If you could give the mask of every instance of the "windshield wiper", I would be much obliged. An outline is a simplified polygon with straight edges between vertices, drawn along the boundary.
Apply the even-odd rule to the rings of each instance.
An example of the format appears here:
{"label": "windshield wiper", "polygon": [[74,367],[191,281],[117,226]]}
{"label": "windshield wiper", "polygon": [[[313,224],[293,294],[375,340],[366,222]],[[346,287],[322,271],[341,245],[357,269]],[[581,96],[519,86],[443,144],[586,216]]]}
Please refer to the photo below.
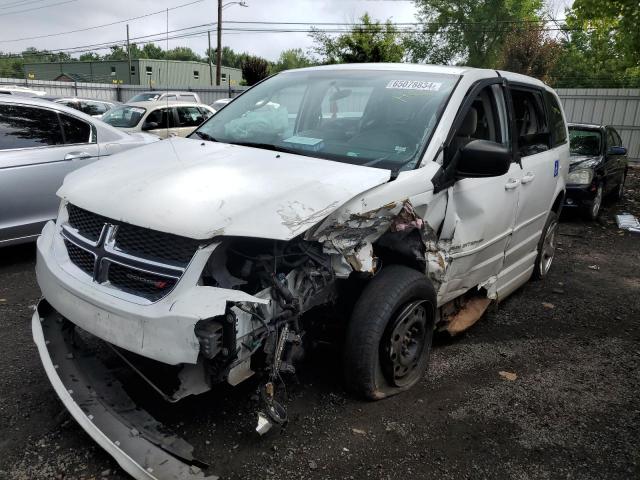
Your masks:
{"label": "windshield wiper", "polygon": [[197,135],[201,138],[205,140],[215,142],[219,142],[215,138],[208,134],[204,132],[198,131],[192,132]]}
{"label": "windshield wiper", "polygon": [[236,145],[257,148],[274,151],[286,153],[290,153],[300,155],[309,155],[309,153],[307,152],[284,147],[267,143],[247,142],[227,142],[234,145]]}

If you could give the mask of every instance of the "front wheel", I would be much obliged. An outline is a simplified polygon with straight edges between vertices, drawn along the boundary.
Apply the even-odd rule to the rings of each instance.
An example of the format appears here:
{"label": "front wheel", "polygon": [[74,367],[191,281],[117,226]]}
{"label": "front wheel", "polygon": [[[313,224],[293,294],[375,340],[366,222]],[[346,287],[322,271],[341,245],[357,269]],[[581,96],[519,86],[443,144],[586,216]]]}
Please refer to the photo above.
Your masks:
{"label": "front wheel", "polygon": [[624,173],[617,188],[614,196],[617,201],[619,201],[623,199],[624,195],[624,186],[626,178],[626,173]]}
{"label": "front wheel", "polygon": [[535,263],[533,275],[535,279],[542,279],[546,277],[551,267],[555,255],[556,245],[556,239],[558,227],[558,216],[555,212],[550,211],[538,245],[538,254]]}
{"label": "front wheel", "polygon": [[595,221],[598,217],[602,203],[603,199],[603,187],[600,183],[597,188],[595,197],[590,204],[586,206],[583,212],[585,219],[591,221]]}
{"label": "front wheel", "polygon": [[434,288],[423,273],[401,265],[390,265],[379,272],[368,284],[357,301],[346,332],[344,362],[346,386],[355,394],[370,400],[378,400],[408,389],[417,383],[426,371],[433,335],[436,307],[436,294]]}

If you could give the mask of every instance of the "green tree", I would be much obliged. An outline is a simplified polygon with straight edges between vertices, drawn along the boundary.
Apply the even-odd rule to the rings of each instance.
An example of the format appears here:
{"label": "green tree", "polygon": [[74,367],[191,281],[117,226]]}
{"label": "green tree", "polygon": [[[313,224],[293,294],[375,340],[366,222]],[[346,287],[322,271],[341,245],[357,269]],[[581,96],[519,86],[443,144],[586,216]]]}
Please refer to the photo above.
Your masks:
{"label": "green tree", "polygon": [[383,24],[378,21],[373,21],[366,12],[360,19],[360,24],[353,27],[350,32],[339,35],[335,37],[325,32],[315,29],[310,34],[315,44],[312,51],[321,58],[322,63],[356,63],[379,62],[401,62],[406,54],[401,34],[389,20]]}
{"label": "green tree", "polygon": [[497,60],[497,68],[535,77],[544,81],[548,81],[561,53],[562,48],[560,42],[550,36],[540,24],[513,28],[511,34],[505,39],[501,54]]}
{"label": "green tree", "polygon": [[515,22],[527,22],[534,23],[539,21],[543,6],[543,0],[413,0],[418,11],[417,17],[424,26],[421,30],[407,37],[405,44],[409,52],[409,57],[412,61],[442,64],[463,64],[475,67],[494,68],[506,41],[512,31],[511,25]]}
{"label": "green tree", "polygon": [[263,58],[255,56],[250,56],[242,63],[242,76],[247,85],[251,86],[268,76],[269,72],[269,62]]}
{"label": "green tree", "polygon": [[191,48],[187,47],[176,47],[172,49],[165,52],[165,58],[168,60],[191,61],[202,61],[202,58],[194,52]]}
{"label": "green tree", "polygon": [[98,53],[94,52],[87,52],[79,56],[79,61],[100,61],[102,58]]}
{"label": "green tree", "polygon": [[128,58],[126,49],[119,45],[115,45],[110,47],[110,52],[104,56],[104,60],[111,60],[115,61],[120,60],[127,60]]}
{"label": "green tree", "polygon": [[138,58],[155,59],[165,59],[165,53],[162,48],[158,46],[153,43],[147,43],[142,47],[141,52],[141,56]]}
{"label": "green tree", "polygon": [[282,52],[281,53],[277,62],[272,66],[272,73],[274,73],[285,70],[307,67],[313,65],[312,60],[305,55],[302,49],[298,48],[294,49],[289,49]]}
{"label": "green tree", "polygon": [[614,0],[600,3],[589,0],[576,0],[566,16],[566,35],[561,56],[553,73],[554,85],[558,87],[640,87],[640,29],[637,25],[640,21],[640,3],[623,0]]}

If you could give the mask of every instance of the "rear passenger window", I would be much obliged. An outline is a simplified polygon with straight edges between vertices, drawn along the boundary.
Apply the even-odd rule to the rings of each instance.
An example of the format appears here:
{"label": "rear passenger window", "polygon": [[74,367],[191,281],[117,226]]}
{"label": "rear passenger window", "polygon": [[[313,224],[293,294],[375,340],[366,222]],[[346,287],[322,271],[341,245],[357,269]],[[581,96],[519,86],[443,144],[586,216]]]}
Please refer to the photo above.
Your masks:
{"label": "rear passenger window", "polygon": [[200,125],[204,121],[204,117],[198,108],[194,106],[195,107],[177,107],[178,119],[179,123],[179,127],[191,127]]}
{"label": "rear passenger window", "polygon": [[14,105],[0,105],[0,150],[19,148],[29,148],[63,144],[63,138],[57,113],[47,109]]}
{"label": "rear passenger window", "polygon": [[62,123],[66,144],[71,144],[92,143],[92,126],[85,122],[70,116],[64,114],[60,114],[60,118]]}
{"label": "rear passenger window", "polygon": [[196,99],[194,95],[179,95],[179,99],[180,101],[191,102],[196,102]]}
{"label": "rear passenger window", "polygon": [[552,144],[554,147],[559,145],[565,143],[567,139],[566,128],[561,109],[555,96],[551,92],[545,91],[545,96],[547,104],[547,108],[549,113],[550,128],[552,136]]}
{"label": "rear passenger window", "polygon": [[518,142],[518,148],[521,157],[532,155],[548,150],[551,146],[551,139],[543,101],[541,92],[532,90],[523,90],[511,88],[515,120],[515,125]]}

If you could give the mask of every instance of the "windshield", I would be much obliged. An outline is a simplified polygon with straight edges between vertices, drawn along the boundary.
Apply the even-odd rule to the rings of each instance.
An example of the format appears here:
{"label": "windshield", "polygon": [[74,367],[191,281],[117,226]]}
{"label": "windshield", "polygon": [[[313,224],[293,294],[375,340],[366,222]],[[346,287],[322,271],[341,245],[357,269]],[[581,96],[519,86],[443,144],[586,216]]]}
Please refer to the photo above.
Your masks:
{"label": "windshield", "polygon": [[192,136],[215,141],[290,152],[359,165],[388,169],[396,172],[414,168],[419,160],[419,153],[435,127],[458,78],[454,75],[401,71],[322,70],[281,73],[254,87],[236,99],[202,125]]}
{"label": "windshield", "polygon": [[150,101],[154,101],[159,99],[161,95],[159,94],[161,93],[152,92],[148,92],[146,93],[141,93],[131,98],[128,102],[133,103],[133,102]]}
{"label": "windshield", "polygon": [[600,154],[602,141],[602,135],[599,130],[589,129],[580,129],[569,127],[570,150],[570,154],[574,156],[581,155],[586,155],[595,156]]}
{"label": "windshield", "polygon": [[146,111],[145,108],[126,105],[108,111],[102,116],[101,120],[115,127],[128,128],[132,128],[136,126],[144,115]]}

